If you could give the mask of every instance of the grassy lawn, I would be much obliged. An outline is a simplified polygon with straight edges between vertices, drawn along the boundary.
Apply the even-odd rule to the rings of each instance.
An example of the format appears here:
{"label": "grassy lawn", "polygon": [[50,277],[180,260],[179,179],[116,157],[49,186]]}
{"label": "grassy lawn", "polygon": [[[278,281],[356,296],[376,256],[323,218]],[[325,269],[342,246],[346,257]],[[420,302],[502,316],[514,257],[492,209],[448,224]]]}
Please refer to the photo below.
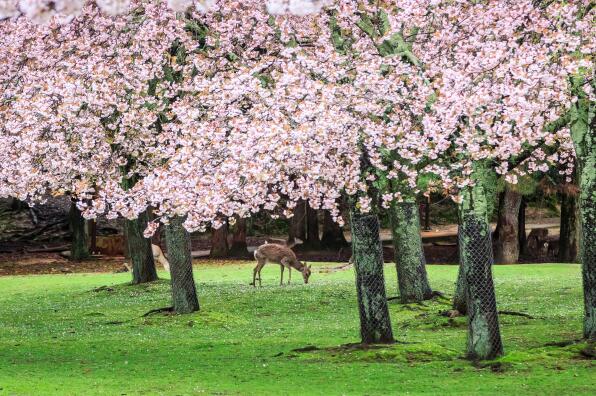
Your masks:
{"label": "grassy lawn", "polygon": [[[477,367],[462,359],[466,336],[465,318],[450,319],[437,314],[450,307],[448,301],[440,299],[421,305],[403,305],[391,300],[390,309],[395,337],[402,342],[386,348],[363,350],[338,346],[359,341],[353,270],[326,273],[315,271],[309,285],[298,284],[300,276],[294,274],[295,285],[278,287],[279,266],[265,266],[261,290],[249,286],[253,263],[221,266],[202,264],[195,267],[202,312],[186,316],[142,315],[149,310],[169,305],[169,284],[165,280],[146,287],[127,286],[130,274],[91,274],[0,277],[0,395],[97,394],[118,395],[153,394],[176,395],[189,394],[246,395],[281,394],[364,395],[411,394],[593,394],[596,384],[596,363],[578,353],[586,344],[570,343],[581,336],[582,302],[580,268],[576,265],[532,265],[498,266],[494,268],[499,309],[529,313],[534,319],[501,315],[501,326],[507,355],[493,363]],[[457,266],[428,266],[432,287],[450,294],[454,288]],[[396,278],[393,266],[386,265],[388,295],[396,295]],[[338,264],[320,264],[317,271]],[[99,291],[92,290],[103,285],[110,286]]]}

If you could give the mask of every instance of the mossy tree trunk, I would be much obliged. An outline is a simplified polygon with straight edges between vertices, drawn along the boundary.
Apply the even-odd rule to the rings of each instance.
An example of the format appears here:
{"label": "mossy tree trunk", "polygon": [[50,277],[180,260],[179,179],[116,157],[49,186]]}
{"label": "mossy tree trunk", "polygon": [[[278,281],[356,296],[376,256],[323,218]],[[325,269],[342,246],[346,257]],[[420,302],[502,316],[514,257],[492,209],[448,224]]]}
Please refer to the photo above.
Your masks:
{"label": "mossy tree trunk", "polygon": [[572,106],[570,119],[572,139],[574,143],[578,167],[580,194],[579,198],[581,231],[580,257],[582,264],[582,272],[585,314],[584,319],[584,336],[587,340],[596,341],[596,137],[594,133],[595,122],[593,104],[582,89],[584,78],[577,77],[572,80],[574,91],[578,99]]}
{"label": "mossy tree trunk", "polygon": [[325,249],[339,249],[348,246],[348,244],[346,240],[342,229],[337,222],[334,221],[329,211],[325,210],[324,213],[323,232],[321,240],[321,247]]}
{"label": "mossy tree trunk", "polygon": [[377,343],[390,343],[394,342],[390,320],[384,282],[382,246],[379,235],[379,223],[376,215],[367,214],[363,215],[352,211],[351,217],[352,243],[360,320],[361,342],[366,344]]}
{"label": "mossy tree trunk", "polygon": [[70,260],[75,261],[79,261],[84,260],[90,257],[86,227],[86,222],[82,215],[81,211],[77,208],[76,204],[72,201],[69,213],[69,227],[72,234],[72,239],[70,251]]}
{"label": "mossy tree trunk", "polygon": [[229,256],[228,233],[228,226],[226,221],[220,227],[216,229],[212,229],[211,248],[210,253],[210,257],[215,258],[224,258]]}
{"label": "mossy tree trunk", "polygon": [[500,196],[495,252],[495,261],[501,263],[517,263],[519,256],[519,246],[518,225],[520,205],[522,197],[520,193],[513,190],[508,185]]}
{"label": "mossy tree trunk", "polygon": [[492,241],[489,221],[491,197],[488,186],[491,181],[491,171],[479,162],[475,164],[472,176],[476,185],[462,190],[463,199],[460,205],[460,226],[459,235],[461,270],[465,285],[468,316],[468,330],[467,357],[474,360],[492,359],[503,354],[503,348],[500,333],[495,293],[492,276],[492,266],[493,262]]}
{"label": "mossy tree trunk", "polygon": [[184,218],[180,217],[176,217],[171,219],[165,230],[168,256],[170,268],[173,308],[176,313],[183,314],[194,312],[199,310],[199,306],[193,274],[191,251],[191,242],[190,235],[183,226]]}
{"label": "mossy tree trunk", "polygon": [[420,302],[432,298],[432,292],[428,279],[426,268],[426,264],[420,232],[420,220],[418,207],[413,197],[405,202],[395,203],[391,206],[390,212],[390,216],[392,235],[394,250],[394,259],[396,266],[400,299],[402,303]]}
{"label": "mossy tree trunk", "polygon": [[132,262],[133,274],[132,284],[138,284],[145,283],[154,281],[158,279],[151,246],[151,240],[144,237],[143,233],[147,226],[148,222],[147,212],[142,212],[136,219],[132,220],[126,219],[125,222],[128,251]]}
{"label": "mossy tree trunk", "polygon": [[571,193],[565,191],[561,193],[561,207],[560,230],[558,261],[561,262],[577,262],[578,256],[579,234],[579,223],[578,208],[576,196]]}

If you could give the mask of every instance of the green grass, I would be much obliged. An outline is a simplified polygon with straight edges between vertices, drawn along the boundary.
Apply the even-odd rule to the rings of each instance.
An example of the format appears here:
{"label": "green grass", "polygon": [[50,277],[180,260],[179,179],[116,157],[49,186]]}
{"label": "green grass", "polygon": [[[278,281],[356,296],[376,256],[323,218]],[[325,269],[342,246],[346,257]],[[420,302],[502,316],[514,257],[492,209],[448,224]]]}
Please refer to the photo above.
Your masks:
{"label": "green grass", "polygon": [[[412,394],[589,394],[596,387],[595,363],[578,353],[586,344],[576,343],[566,346],[546,346],[550,343],[572,341],[581,337],[582,303],[580,270],[578,265],[533,265],[499,266],[494,268],[499,309],[526,312],[536,319],[501,315],[501,328],[507,355],[497,361],[478,367],[462,359],[466,336],[465,318],[448,319],[437,313],[450,307],[441,299],[421,305],[403,305],[391,300],[390,309],[394,334],[402,342],[387,348],[363,350],[338,346],[359,341],[353,271],[313,274],[310,285],[299,284],[277,287],[279,267],[265,266],[263,287],[257,290],[247,284],[252,277],[252,263],[220,266],[202,264],[195,267],[202,311],[193,315],[140,317],[148,310],[169,305],[169,284],[165,281],[142,287],[128,286],[129,274],[92,274],[0,277],[0,395],[96,394],[117,395],[154,394],[175,395],[190,394],[245,395],[282,394],[363,395]],[[429,266],[429,275],[434,288],[451,294],[458,269],[454,266]],[[397,294],[394,266],[386,266],[388,295]],[[91,291],[106,284],[113,290]],[[316,345],[303,353],[292,350]]]}

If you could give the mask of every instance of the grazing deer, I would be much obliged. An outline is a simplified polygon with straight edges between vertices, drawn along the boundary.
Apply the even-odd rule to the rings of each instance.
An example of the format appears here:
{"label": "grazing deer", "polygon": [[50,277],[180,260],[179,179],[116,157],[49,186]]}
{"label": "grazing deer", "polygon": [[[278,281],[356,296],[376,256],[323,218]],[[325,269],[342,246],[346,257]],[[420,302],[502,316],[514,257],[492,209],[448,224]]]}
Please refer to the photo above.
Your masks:
{"label": "grazing deer", "polygon": [[261,271],[265,264],[270,263],[275,263],[281,265],[281,273],[280,286],[283,285],[283,279],[284,269],[288,267],[289,273],[288,285],[291,281],[291,269],[293,268],[301,272],[306,285],[311,274],[311,267],[299,261],[298,260],[295,254],[289,247],[278,244],[267,244],[267,243],[257,248],[254,254],[257,264],[253,271],[253,280],[252,285],[256,287],[257,274],[258,274],[259,286],[261,286]]}

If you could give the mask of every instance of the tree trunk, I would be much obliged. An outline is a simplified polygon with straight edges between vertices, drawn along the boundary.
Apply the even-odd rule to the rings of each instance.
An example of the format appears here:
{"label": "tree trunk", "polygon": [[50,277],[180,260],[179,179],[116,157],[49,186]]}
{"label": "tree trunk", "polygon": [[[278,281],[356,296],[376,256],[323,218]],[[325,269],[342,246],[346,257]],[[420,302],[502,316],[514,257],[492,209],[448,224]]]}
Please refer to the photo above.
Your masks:
{"label": "tree trunk", "polygon": [[396,266],[400,299],[402,303],[420,302],[432,298],[432,292],[428,280],[426,268],[426,264],[420,232],[420,220],[418,206],[413,198],[409,202],[394,203],[390,210],[390,215],[393,245],[394,247],[394,259]]}
{"label": "tree trunk", "polygon": [[91,256],[89,251],[85,220],[74,202],[72,201],[69,214],[69,226],[72,233],[72,239],[70,251],[70,260],[77,261],[85,260]]}
{"label": "tree trunk", "polygon": [[360,328],[362,343],[366,344],[375,343],[394,343],[386,296],[383,268],[383,258],[381,242],[379,236],[379,223],[376,215],[364,215],[352,211],[351,216],[352,243],[360,319]]}
{"label": "tree trunk", "polygon": [[571,134],[575,149],[578,165],[580,194],[579,198],[581,230],[582,237],[580,247],[580,256],[582,264],[582,272],[585,314],[584,319],[584,338],[590,341],[596,341],[596,137],[594,133],[595,124],[593,114],[590,120],[591,102],[583,90],[584,78],[577,77],[572,80],[574,92],[579,99],[571,107]]}
{"label": "tree trunk", "polygon": [[561,197],[561,207],[560,230],[558,261],[561,262],[577,262],[578,257],[579,225],[578,207],[576,197],[570,193],[562,192]]}
{"label": "tree trunk", "polygon": [[517,263],[519,258],[519,245],[518,226],[519,212],[522,198],[521,194],[512,190],[508,185],[501,195],[499,201],[499,206],[495,255],[495,261],[501,263]]}
{"label": "tree trunk", "polygon": [[210,254],[211,258],[224,258],[229,256],[228,235],[228,226],[225,221],[218,229],[212,229],[212,242]]}
{"label": "tree trunk", "polygon": [[325,210],[324,213],[323,236],[322,234],[321,244],[322,248],[327,249],[333,250],[348,246],[348,244],[346,240],[342,229],[337,222],[334,221],[329,211]]}
{"label": "tree trunk", "polygon": [[306,240],[304,244],[305,248],[312,249],[319,249],[320,247],[319,229],[318,218],[318,211],[310,207],[310,205],[307,205],[306,213],[307,227],[307,231]]}
{"label": "tree trunk", "polygon": [[289,243],[295,242],[296,238],[300,239],[304,243],[306,239],[306,202],[300,199],[294,209],[292,219],[291,217],[290,231],[288,241]]}
{"label": "tree trunk", "polygon": [[[463,272],[461,261],[459,266],[455,292],[453,299],[452,306],[453,309],[458,311],[462,315],[467,315],[467,293],[465,279]],[[460,258],[461,256],[461,250],[460,252]]]}
{"label": "tree trunk", "polygon": [[476,163],[472,176],[475,182],[474,187],[469,187],[462,191],[463,200],[460,206],[460,227],[459,234],[460,256],[463,279],[465,283],[468,315],[468,330],[467,357],[471,359],[492,359],[503,354],[503,348],[500,333],[491,266],[493,262],[492,241],[489,220],[489,213],[490,197],[485,186],[489,183],[488,178],[490,174],[488,169],[484,168],[482,163]]}
{"label": "tree trunk", "polygon": [[230,255],[237,257],[248,257],[249,255],[247,244],[246,235],[247,235],[246,220],[245,218],[237,218],[236,222],[234,226],[233,234],[232,239],[232,244],[230,248]]}
{"label": "tree trunk", "polygon": [[527,204],[526,200],[522,195],[518,217],[518,236],[519,244],[518,242],[519,250],[519,255],[527,256],[527,245],[526,222],[526,210]]}
{"label": "tree trunk", "polygon": [[143,234],[148,222],[147,212],[140,213],[137,219],[132,220],[126,219],[125,222],[128,251],[131,258],[133,270],[133,284],[139,284],[154,281],[158,279],[153,257],[150,239],[145,238]]}
{"label": "tree trunk", "polygon": [[170,270],[172,294],[173,308],[176,313],[183,314],[194,312],[199,310],[199,306],[193,274],[191,251],[191,242],[190,235],[183,226],[184,218],[176,217],[171,219],[169,223],[166,227],[166,241]]}

